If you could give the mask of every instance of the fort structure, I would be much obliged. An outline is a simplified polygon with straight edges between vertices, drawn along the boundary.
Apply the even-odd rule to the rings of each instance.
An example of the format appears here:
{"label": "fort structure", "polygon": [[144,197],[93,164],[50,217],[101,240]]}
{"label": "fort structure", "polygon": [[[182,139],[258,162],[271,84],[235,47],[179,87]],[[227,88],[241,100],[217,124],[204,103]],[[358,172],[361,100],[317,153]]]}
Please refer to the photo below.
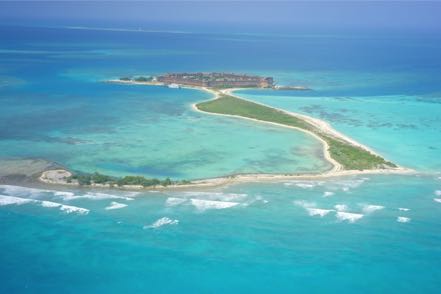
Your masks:
{"label": "fort structure", "polygon": [[168,84],[176,84],[200,87],[217,88],[241,88],[246,87],[269,88],[274,87],[274,81],[272,77],[266,77],[228,73],[216,73],[218,72],[208,73],[199,72],[197,73],[170,73],[156,77],[157,82]]}

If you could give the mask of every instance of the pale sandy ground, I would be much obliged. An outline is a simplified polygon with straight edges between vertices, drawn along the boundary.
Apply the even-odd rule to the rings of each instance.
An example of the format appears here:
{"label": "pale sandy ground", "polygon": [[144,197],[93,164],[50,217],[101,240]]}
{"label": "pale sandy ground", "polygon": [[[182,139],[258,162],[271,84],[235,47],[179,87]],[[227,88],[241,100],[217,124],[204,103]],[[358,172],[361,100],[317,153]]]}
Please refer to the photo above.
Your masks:
{"label": "pale sandy ground", "polygon": [[[416,171],[402,167],[384,169],[362,170],[344,170],[342,166],[330,156],[328,143],[312,132],[302,129],[271,122],[267,122],[239,116],[210,113],[201,111],[197,108],[196,103],[192,105],[193,110],[207,114],[232,117],[251,120],[260,123],[270,124],[282,127],[295,129],[306,133],[318,139],[323,145],[323,155],[334,167],[330,170],[322,173],[312,174],[244,174],[198,180],[194,180],[190,184],[176,185],[172,185],[165,187],[150,187],[144,188],[150,190],[179,189],[199,188],[222,186],[237,183],[260,182],[278,182],[288,180],[313,180],[347,176],[373,174],[412,174]],[[361,148],[373,154],[378,154],[366,146],[333,129],[327,122],[301,114],[286,111],[277,109],[295,117],[305,120],[317,128],[322,132]],[[67,183],[66,178],[72,174],[69,171],[61,169],[44,171],[40,177],[40,181],[50,184],[73,185],[78,185],[78,182]],[[238,89],[226,89],[219,92],[208,88],[200,87],[180,86],[183,88],[191,88],[206,91],[214,95],[213,99],[217,99],[221,93],[232,96],[268,107],[269,106],[245,99],[234,94]],[[105,82],[133,85],[147,85],[164,86],[164,84],[156,82],[138,82],[114,80],[110,80]],[[141,186],[124,186],[119,188],[132,190],[133,189],[145,189]],[[93,185],[96,187],[111,187],[108,185]]]}

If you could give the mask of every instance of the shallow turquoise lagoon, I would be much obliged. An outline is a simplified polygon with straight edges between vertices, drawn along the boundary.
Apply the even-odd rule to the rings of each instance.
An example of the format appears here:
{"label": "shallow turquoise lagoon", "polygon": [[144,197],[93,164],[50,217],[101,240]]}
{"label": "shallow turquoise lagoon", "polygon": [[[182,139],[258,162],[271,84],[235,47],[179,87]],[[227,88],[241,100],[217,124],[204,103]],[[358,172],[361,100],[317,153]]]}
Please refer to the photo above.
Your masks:
{"label": "shallow turquoise lagoon", "polygon": [[441,109],[440,96],[436,94],[425,94],[413,95],[403,94],[362,96],[357,94],[353,95],[338,95],[324,91],[289,92],[259,91],[238,91],[240,96],[275,107],[316,117],[328,122],[336,129],[368,146],[395,163],[422,171],[432,172],[441,170],[440,144],[441,140]]}
{"label": "shallow turquoise lagoon", "polygon": [[323,157],[321,143],[304,133],[261,124],[251,123],[244,120],[219,117],[195,112],[191,107],[192,103],[212,98],[209,94],[195,90],[109,84],[102,81],[127,75],[147,74],[160,74],[172,69],[178,72],[182,68],[169,59],[179,58],[185,65],[191,60],[197,60],[205,56],[197,46],[202,44],[203,35],[192,36],[193,42],[182,41],[182,47],[176,46],[174,35],[149,33],[149,40],[138,34],[120,34],[59,29],[0,27],[0,34],[5,41],[0,47],[0,105],[0,158],[41,158],[59,163],[73,170],[83,172],[99,172],[117,176],[130,175],[141,175],[160,178],[187,179],[207,178],[239,173],[280,173],[325,171],[332,167]]}
{"label": "shallow turquoise lagoon", "polygon": [[[238,173],[278,173],[323,171],[330,168],[330,164],[323,159],[321,143],[309,136],[299,132],[235,119],[212,116],[195,112],[191,107],[192,103],[211,98],[209,94],[194,90],[180,89],[171,89],[163,87],[117,85],[99,82],[82,81],[69,83],[69,89],[52,88],[50,96],[40,97],[46,89],[34,90],[30,87],[19,92],[20,97],[13,91],[1,95],[3,103],[1,120],[9,127],[2,130],[0,145],[3,158],[36,157],[56,161],[71,169],[84,172],[98,171],[102,173],[122,176],[132,174],[163,178],[188,179],[212,177]],[[6,104],[13,99],[14,103]]]}
{"label": "shallow turquoise lagoon", "polygon": [[67,190],[50,191],[0,185],[1,246],[0,265],[3,292],[36,292],[53,293],[69,285],[66,293],[127,292],[187,292],[210,293],[214,292],[259,293],[295,291],[299,292],[416,293],[437,293],[440,279],[439,262],[441,258],[440,236],[441,220],[441,180],[436,176],[370,176],[340,178],[324,181],[289,181],[276,184],[247,184],[213,190],[159,193],[137,193],[110,191]]}

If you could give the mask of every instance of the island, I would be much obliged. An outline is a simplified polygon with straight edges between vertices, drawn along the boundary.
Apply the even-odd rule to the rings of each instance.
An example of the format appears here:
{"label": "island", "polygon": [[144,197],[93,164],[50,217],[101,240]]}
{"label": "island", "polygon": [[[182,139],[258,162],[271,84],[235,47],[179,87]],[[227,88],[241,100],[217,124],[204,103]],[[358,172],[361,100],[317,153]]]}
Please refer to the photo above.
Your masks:
{"label": "island", "polygon": [[[313,179],[348,175],[386,173],[412,173],[413,170],[401,167],[392,162],[387,160],[366,146],[359,143],[332,128],[327,122],[298,113],[290,112],[245,99],[234,94],[235,90],[246,88],[272,89],[276,90],[282,87],[276,86],[273,78],[251,75],[227,73],[198,73],[170,73],[158,76],[148,76],[126,77],[105,81],[112,83],[158,86],[167,86],[173,88],[193,88],[211,93],[214,97],[207,101],[202,101],[192,105],[193,110],[209,114],[252,120],[258,123],[265,123],[288,128],[292,128],[307,133],[322,142],[324,158],[332,164],[332,168],[324,173],[304,174],[237,174],[208,179],[176,181],[167,178],[163,180],[145,178],[141,176],[129,176],[117,178],[96,173],[92,174],[74,174],[64,169],[47,170],[42,173],[40,180],[46,183],[72,185],[80,185],[104,187],[165,189],[202,187],[223,185],[236,182],[273,181],[292,179]],[[308,88],[300,86],[293,86],[283,89],[304,90]]]}
{"label": "island", "polygon": [[193,87],[218,89],[241,88],[263,88],[277,90],[310,90],[310,88],[302,85],[291,86],[287,85],[279,85],[275,82],[273,77],[265,77],[254,75],[232,73],[216,72],[203,72],[189,73],[185,72],[183,73],[169,73],[157,76],[137,76],[129,77],[125,76],[115,80],[111,80],[111,82],[116,82],[138,84],[163,85],[172,88],[189,87]]}

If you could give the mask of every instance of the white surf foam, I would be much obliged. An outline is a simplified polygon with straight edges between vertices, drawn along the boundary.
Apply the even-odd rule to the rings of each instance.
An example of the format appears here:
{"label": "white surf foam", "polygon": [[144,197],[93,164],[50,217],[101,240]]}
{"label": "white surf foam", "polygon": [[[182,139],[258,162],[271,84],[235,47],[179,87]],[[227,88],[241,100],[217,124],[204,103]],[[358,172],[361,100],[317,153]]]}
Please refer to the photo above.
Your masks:
{"label": "white surf foam", "polygon": [[297,200],[293,202],[295,205],[305,208],[309,208],[317,206],[315,202],[310,202],[303,200]]}
{"label": "white surf foam", "polygon": [[326,209],[312,208],[306,208],[310,216],[318,216],[323,217],[325,216],[330,212],[335,210]]}
{"label": "white surf foam", "polygon": [[183,197],[190,198],[202,198],[206,200],[223,201],[238,201],[243,199],[247,197],[248,195],[249,194],[239,193],[233,193],[213,192],[183,192],[178,195]]}
{"label": "white surf foam", "polygon": [[230,208],[235,206],[239,204],[240,203],[235,202],[217,201],[209,200],[195,199],[193,198],[189,200],[191,200],[191,204],[196,207],[196,209],[200,211],[204,211],[210,209],[221,209]]}
{"label": "white surf foam", "polygon": [[434,192],[436,196],[441,196],[441,190],[437,190]]}
{"label": "white surf foam", "polygon": [[59,207],[61,211],[68,213],[88,214],[89,210],[84,208],[74,206],[62,205],[62,204],[50,201],[41,200],[37,200],[25,198],[16,197],[14,196],[0,195],[0,206],[7,205],[20,205],[30,203],[38,204],[46,208],[54,208]]}
{"label": "white surf foam", "polygon": [[298,184],[294,184],[298,187],[306,189],[313,188],[317,185],[309,183],[308,183],[296,183]]}
{"label": "white surf foam", "polygon": [[119,209],[126,207],[127,207],[127,204],[120,203],[112,201],[109,206],[105,207],[106,210],[110,210]]}
{"label": "white surf foam", "polygon": [[400,208],[402,207],[398,208],[398,210],[403,211],[408,211],[411,209],[407,208]]}
{"label": "white surf foam", "polygon": [[0,195],[0,206],[13,205],[22,205],[27,203],[34,202],[35,200],[18,197],[5,195]]}
{"label": "white surf foam", "polygon": [[378,205],[361,205],[363,206],[362,210],[363,212],[368,214],[371,213],[375,212],[375,211],[384,209],[384,206]]}
{"label": "white surf foam", "polygon": [[71,213],[75,213],[79,214],[84,215],[89,213],[89,210],[84,208],[73,206],[63,205],[63,204],[50,201],[44,201],[46,200],[41,201],[37,200],[35,202],[39,203],[42,207],[49,208],[58,208],[62,211],[69,214]]}
{"label": "white surf foam", "polygon": [[38,198],[38,197],[43,195],[46,193],[52,193],[57,191],[40,189],[24,187],[19,186],[7,185],[0,185],[0,189],[3,189],[3,193],[10,196],[24,196],[32,198]]}
{"label": "white surf foam", "polygon": [[361,179],[347,180],[343,180],[338,182],[339,185],[343,186],[343,188],[356,188],[363,184],[365,182],[369,180],[369,178],[359,178]]}
{"label": "white surf foam", "polygon": [[407,223],[411,221],[411,218],[399,216],[398,218],[397,216],[397,222],[403,223]]}
{"label": "white surf foam", "polygon": [[323,197],[329,197],[334,195],[335,193],[330,191],[326,191],[323,193]]}
{"label": "white surf foam", "polygon": [[54,194],[54,196],[65,198],[74,197],[75,194],[73,192],[61,191],[55,191]]}
{"label": "white surf foam", "polygon": [[441,203],[441,198],[433,198],[434,201],[440,203]]}
{"label": "white surf foam", "polygon": [[68,201],[76,200],[80,199],[99,200],[118,199],[127,200],[129,201],[134,200],[133,198],[124,196],[121,196],[110,194],[95,192],[89,192],[84,195],[78,195],[66,193],[55,195],[62,197],[63,200]]}
{"label": "white surf foam", "polygon": [[353,223],[357,221],[363,217],[363,214],[353,213],[345,212],[341,211],[337,211],[336,215],[337,219],[338,219],[342,221],[347,221],[351,223]]}
{"label": "white surf foam", "polygon": [[65,205],[61,205],[60,208],[60,210],[68,214],[72,213],[76,213],[79,214],[84,215],[89,213],[89,210],[84,208],[73,206]]}
{"label": "white surf foam", "polygon": [[[114,199],[133,200],[133,198],[125,196],[121,196],[103,193],[95,192],[89,192],[84,195],[77,195],[73,192],[42,189],[23,187],[19,186],[7,185],[0,185],[0,189],[3,189],[3,193],[13,196],[25,196],[28,198],[42,199],[42,196],[48,196],[45,194],[52,193],[54,197],[58,197],[65,201],[69,201],[79,199],[103,200],[108,199]],[[139,192],[130,192],[126,195],[135,196]]]}
{"label": "white surf foam", "polygon": [[165,204],[170,207],[172,206],[176,206],[184,203],[187,202],[187,199],[174,197],[168,197]]}
{"label": "white surf foam", "polygon": [[40,204],[43,207],[49,208],[53,208],[62,206],[62,204],[50,201],[41,201]]}
{"label": "white surf foam", "polygon": [[153,223],[150,225],[145,226],[142,228],[147,229],[155,229],[165,225],[175,225],[179,223],[179,220],[175,219],[174,220],[167,217],[164,217],[157,220]]}
{"label": "white surf foam", "polygon": [[347,208],[347,205],[343,204],[337,204],[333,207],[338,211],[343,211],[347,210],[348,206]]}

